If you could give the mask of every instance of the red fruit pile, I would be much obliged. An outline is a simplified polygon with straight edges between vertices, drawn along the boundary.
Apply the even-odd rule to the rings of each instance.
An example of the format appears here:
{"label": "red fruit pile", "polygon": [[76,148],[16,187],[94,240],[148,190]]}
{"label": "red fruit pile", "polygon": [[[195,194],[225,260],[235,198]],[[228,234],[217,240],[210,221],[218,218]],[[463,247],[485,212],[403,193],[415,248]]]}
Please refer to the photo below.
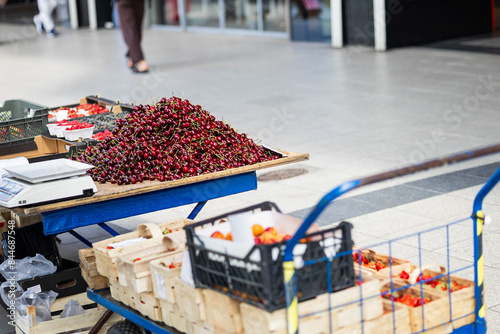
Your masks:
{"label": "red fruit pile", "polygon": [[67,130],[71,131],[72,130],[78,130],[92,127],[94,126],[93,124],[85,123],[86,122],[80,123],[76,121],[75,121],[73,121],[78,123],[72,125],[65,130]]}
{"label": "red fruit pile", "polygon": [[421,306],[431,301],[428,297],[424,295],[424,299],[419,296],[411,296],[413,295],[407,293],[405,294],[396,292],[394,296],[391,296],[391,294],[386,292],[382,292],[387,294],[382,294],[382,298],[387,299],[389,299],[395,302],[399,302],[411,307],[416,307]]}
{"label": "red fruit pile", "polygon": [[121,119],[116,119],[116,128],[112,131],[113,135],[106,138],[95,146],[89,148],[75,159],[96,166],[88,172],[95,180],[101,183],[132,184],[146,180],[168,181],[210,173],[276,159],[280,156],[255,143],[244,134],[239,134],[227,124],[217,120],[199,105],[194,105],[177,97],[163,98],[154,105],[142,105],[134,107],[134,112]]}
{"label": "red fruit pile", "polygon": [[60,111],[68,111],[68,115],[67,118],[76,118],[83,117],[89,115],[94,115],[98,114],[107,113],[109,112],[109,110],[99,105],[95,104],[81,104],[75,107],[61,107],[55,110],[51,111],[52,113],[56,113]]}
{"label": "red fruit pile", "polygon": [[111,136],[111,137],[113,136],[112,132],[111,132],[107,129],[106,129],[102,132],[98,132],[93,135],[92,138],[93,139],[100,141],[104,140],[106,137]]}
{"label": "red fruit pile", "polygon": [[77,111],[78,110],[82,109],[86,111],[88,115],[93,115],[110,112],[107,109],[97,104],[82,104],[76,107]]}

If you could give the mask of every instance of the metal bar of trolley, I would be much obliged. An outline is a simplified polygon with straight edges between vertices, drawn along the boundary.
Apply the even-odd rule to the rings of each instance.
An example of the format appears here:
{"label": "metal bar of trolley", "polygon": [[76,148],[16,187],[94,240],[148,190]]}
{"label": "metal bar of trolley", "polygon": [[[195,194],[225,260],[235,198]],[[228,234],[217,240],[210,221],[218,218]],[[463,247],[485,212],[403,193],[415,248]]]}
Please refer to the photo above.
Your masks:
{"label": "metal bar of trolley", "polygon": [[474,231],[474,251],[475,273],[475,278],[476,286],[475,284],[476,306],[475,312],[476,318],[476,333],[482,333],[486,332],[485,311],[486,306],[484,303],[484,274],[482,242],[482,228],[485,217],[482,211],[482,204],[484,199],[487,195],[497,184],[500,180],[500,168],[494,174],[481,189],[474,200],[473,209]]}
{"label": "metal bar of trolley", "polygon": [[[311,211],[293,237],[288,241],[283,254],[283,265],[288,334],[298,334],[299,319],[296,274],[293,259],[293,249],[304,236],[307,230],[323,211],[327,205],[340,196],[354,189],[371,184],[427,170],[500,152],[500,144],[458,153],[421,163],[377,174],[363,178],[342,183],[324,196]],[[475,324],[460,329],[455,332],[473,333],[482,333],[486,332],[484,296],[484,273],[482,251],[482,227],[484,216],[481,210],[483,199],[500,180],[500,169],[492,176],[478,194],[474,202],[473,212],[474,226],[474,260],[476,308],[475,314],[476,318]]]}

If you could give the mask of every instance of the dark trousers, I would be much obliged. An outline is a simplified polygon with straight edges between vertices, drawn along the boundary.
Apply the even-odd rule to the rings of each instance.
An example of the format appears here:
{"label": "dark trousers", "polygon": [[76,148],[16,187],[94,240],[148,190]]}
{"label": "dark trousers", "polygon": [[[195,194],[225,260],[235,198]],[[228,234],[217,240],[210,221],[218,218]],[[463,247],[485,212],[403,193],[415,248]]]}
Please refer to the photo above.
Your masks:
{"label": "dark trousers", "polygon": [[117,3],[117,9],[119,16],[120,26],[126,43],[128,47],[127,57],[128,55],[134,64],[139,61],[145,59],[141,48],[142,28],[142,24],[144,13],[144,0],[119,0]]}

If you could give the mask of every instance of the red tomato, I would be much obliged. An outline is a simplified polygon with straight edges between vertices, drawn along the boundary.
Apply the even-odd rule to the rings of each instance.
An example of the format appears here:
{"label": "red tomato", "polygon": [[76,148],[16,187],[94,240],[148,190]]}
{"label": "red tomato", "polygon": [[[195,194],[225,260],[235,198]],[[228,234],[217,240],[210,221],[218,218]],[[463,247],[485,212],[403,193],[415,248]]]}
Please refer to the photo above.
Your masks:
{"label": "red tomato", "polygon": [[402,272],[401,272],[399,277],[402,279],[409,279],[409,274],[407,272],[403,270]]}
{"label": "red tomato", "polygon": [[402,299],[401,302],[406,305],[409,306],[414,306],[414,298],[409,294],[405,294]]}
{"label": "red tomato", "polygon": [[385,268],[385,265],[379,261],[377,261],[375,265],[376,266],[376,270],[378,271]]}

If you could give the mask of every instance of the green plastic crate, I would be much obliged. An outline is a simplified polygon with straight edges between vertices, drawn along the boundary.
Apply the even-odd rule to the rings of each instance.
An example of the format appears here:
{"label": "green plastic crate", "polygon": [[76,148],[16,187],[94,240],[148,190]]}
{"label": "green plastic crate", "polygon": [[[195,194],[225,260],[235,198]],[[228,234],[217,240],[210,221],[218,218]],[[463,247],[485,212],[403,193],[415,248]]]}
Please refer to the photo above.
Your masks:
{"label": "green plastic crate", "polygon": [[45,106],[20,99],[10,100],[5,101],[3,107],[0,107],[0,146],[6,146],[31,141],[38,135],[47,135],[49,134],[47,126],[48,122],[48,108]]}

